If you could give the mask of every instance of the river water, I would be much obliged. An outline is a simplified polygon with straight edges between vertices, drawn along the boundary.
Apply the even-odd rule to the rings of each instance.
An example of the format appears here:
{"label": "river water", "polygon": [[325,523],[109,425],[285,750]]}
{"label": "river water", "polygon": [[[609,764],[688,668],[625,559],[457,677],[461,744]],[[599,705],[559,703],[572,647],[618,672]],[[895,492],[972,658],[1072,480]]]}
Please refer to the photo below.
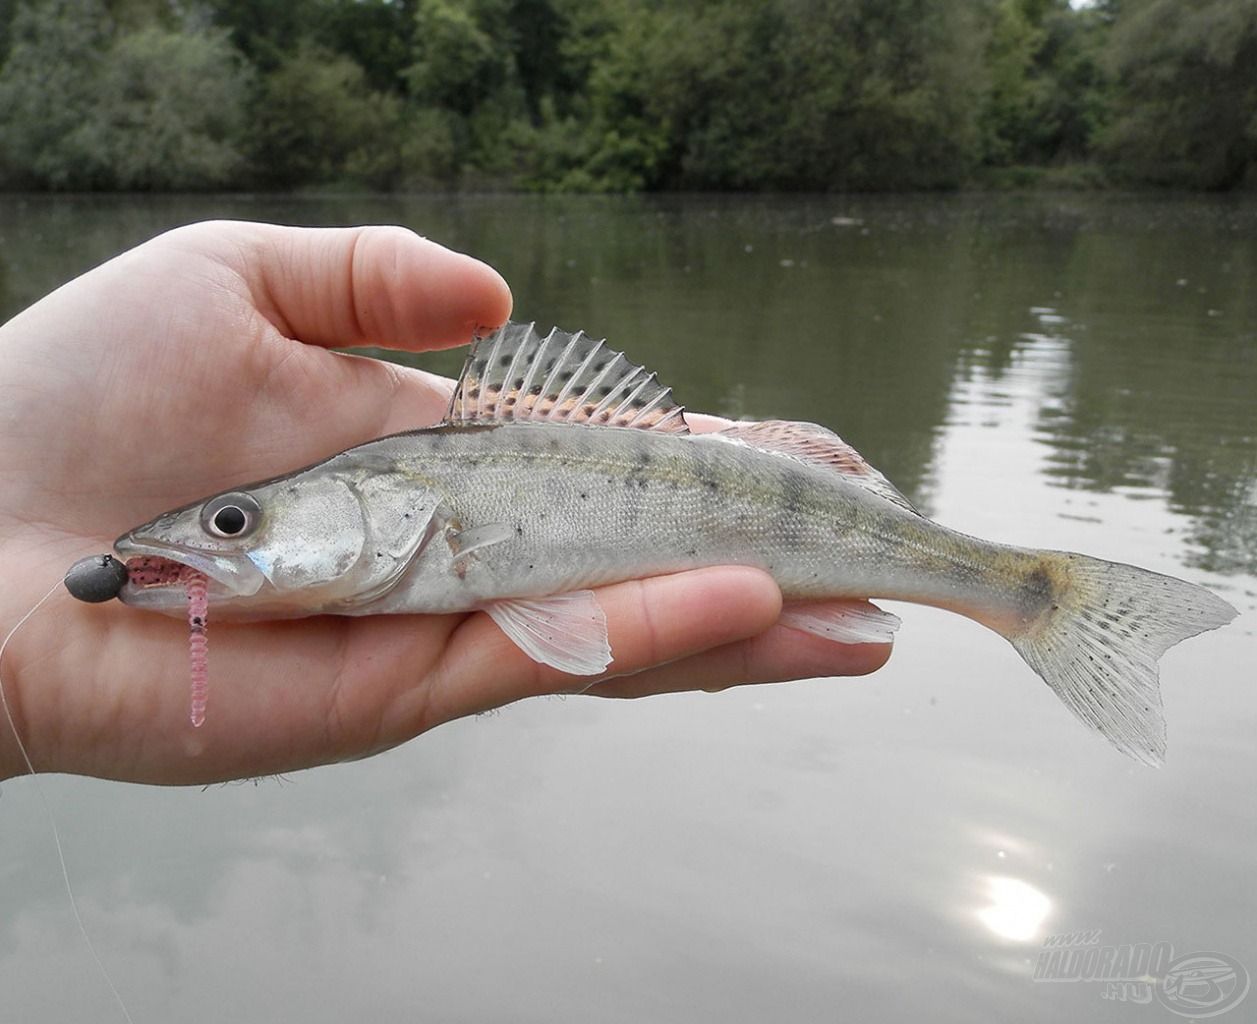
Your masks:
{"label": "river water", "polygon": [[[736,416],[810,419],[837,429],[935,519],[974,535],[1125,560],[1208,585],[1242,611],[1231,627],[1178,646],[1161,662],[1170,745],[1165,769],[1133,765],[1085,731],[997,636],[953,615],[895,604],[904,621],[890,666],[865,680],[825,680],[629,702],[540,699],[453,724],[367,762],[206,790],[158,789],[59,776],[44,780],[85,922],[137,1021],[837,1021],[1175,1021],[1215,998],[1236,1007],[1218,1020],[1257,1020],[1257,992],[1235,1002],[1257,965],[1257,639],[1257,206],[1220,200],[1066,196],[558,199],[525,197],[0,199],[0,319],[77,273],[171,225],[218,215],[308,224],[397,222],[491,261],[513,285],[517,317],[602,335],[657,372],[687,406]],[[27,779],[0,789],[0,1021],[120,1020],[72,921],[45,816]],[[1034,978],[1046,940],[1095,930],[1119,958],[1154,946],[1178,959],[1179,996],[1092,975],[1067,984]],[[455,373],[460,357],[443,353],[422,365]],[[1214,957],[1189,978],[1185,953]]]}

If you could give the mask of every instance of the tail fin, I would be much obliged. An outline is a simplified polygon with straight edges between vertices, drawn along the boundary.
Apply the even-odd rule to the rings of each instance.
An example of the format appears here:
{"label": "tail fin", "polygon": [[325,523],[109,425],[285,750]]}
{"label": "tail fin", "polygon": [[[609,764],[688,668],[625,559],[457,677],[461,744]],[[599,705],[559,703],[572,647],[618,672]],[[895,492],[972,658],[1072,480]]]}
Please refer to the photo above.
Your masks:
{"label": "tail fin", "polygon": [[1237,613],[1233,607],[1200,586],[1128,565],[1071,554],[1050,555],[1064,560],[1058,578],[1065,583],[1054,596],[1053,607],[1025,631],[1005,634],[1022,657],[1045,681],[1080,720],[1106,737],[1118,750],[1147,765],[1159,767],[1164,762],[1165,736],[1157,661],[1168,648],[1185,639],[1228,623]]}

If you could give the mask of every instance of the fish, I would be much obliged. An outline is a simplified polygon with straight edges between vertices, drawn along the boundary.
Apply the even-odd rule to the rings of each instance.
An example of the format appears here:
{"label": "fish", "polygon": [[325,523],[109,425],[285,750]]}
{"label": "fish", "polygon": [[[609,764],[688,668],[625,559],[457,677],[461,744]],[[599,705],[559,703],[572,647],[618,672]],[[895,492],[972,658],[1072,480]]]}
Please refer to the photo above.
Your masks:
{"label": "fish", "polygon": [[1230,622],[1236,609],[1201,586],[1137,567],[1070,552],[1017,547],[968,536],[929,519],[853,448],[823,425],[782,420],[738,422],[713,432],[691,432],[683,409],[653,374],[588,335],[513,323],[474,340],[442,423],[362,443],[315,464],[168,511],[117,538],[115,552],[133,570],[118,595],[125,604],[181,617],[188,609],[180,581],[203,575],[215,620],[483,611],[531,659],[577,677],[599,676],[613,663],[605,618],[592,587],[712,565],[752,565],[772,575],[783,593],[782,625],[841,643],[888,643],[900,620],[866,599],[911,601],[957,612],[1004,636],[1074,715],[1135,761],[1158,766],[1165,757],[1165,732],[1157,662],[1169,646]]}

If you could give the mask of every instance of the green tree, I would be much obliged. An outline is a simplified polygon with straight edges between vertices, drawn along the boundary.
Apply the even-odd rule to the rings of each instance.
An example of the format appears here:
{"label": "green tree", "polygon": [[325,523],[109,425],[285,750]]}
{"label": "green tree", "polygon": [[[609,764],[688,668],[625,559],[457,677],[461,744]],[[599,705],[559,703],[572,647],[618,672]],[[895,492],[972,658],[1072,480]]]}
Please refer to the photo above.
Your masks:
{"label": "green tree", "polygon": [[990,14],[991,22],[985,58],[990,87],[982,119],[984,161],[990,164],[1043,164],[1088,156],[1096,133],[1108,119],[1108,80],[1101,66],[1100,53],[1109,20],[1105,14],[1093,8],[1074,9],[1067,0],[998,0]]}
{"label": "green tree", "polygon": [[530,187],[621,191],[663,188],[766,189],[893,189],[955,187],[980,166],[1053,165],[1101,156],[1114,174],[1135,181],[1224,189],[1257,176],[1257,0],[1103,0],[1077,9],[1067,0],[417,0],[0,0],[0,183],[6,187],[195,188],[254,183],[282,188],[347,180],[378,187],[489,177]]}
{"label": "green tree", "polygon": [[1076,9],[1065,3],[1050,11],[1044,22],[1048,37],[1044,55],[1053,75],[1053,104],[1055,133],[1052,152],[1056,158],[1083,159],[1091,157],[1098,137],[1112,118],[1112,81],[1104,62],[1103,55],[1112,19],[1103,4]]}
{"label": "green tree", "polygon": [[416,5],[413,61],[406,73],[412,97],[422,106],[439,107],[468,118],[494,94],[502,90],[510,74],[510,54],[499,46],[475,7],[464,0],[422,0]]}
{"label": "green tree", "polygon": [[201,34],[150,27],[118,36],[104,54],[97,71],[91,116],[66,135],[59,147],[64,179],[71,182],[77,174],[109,188],[175,190],[221,187],[238,181],[244,162],[237,146],[248,89],[248,77],[223,32]]}
{"label": "green tree", "polygon": [[233,43],[251,64],[263,72],[271,72],[304,41],[312,36],[312,27],[321,21],[321,10],[326,0],[206,0],[215,24],[227,30]]}
{"label": "green tree", "polygon": [[[235,180],[242,164],[236,146],[248,78],[223,33],[160,28],[154,25],[121,32],[103,4],[90,0],[61,0],[21,6],[14,20],[14,45],[0,75],[0,166],[7,184],[61,188],[182,189],[226,186]],[[134,24],[144,19],[127,15]]]}
{"label": "green tree", "polygon": [[89,0],[23,5],[15,20],[15,43],[0,76],[0,154],[5,178],[10,184],[73,188],[177,189],[219,187],[233,182],[242,165],[236,145],[248,80],[224,34],[151,27],[119,32],[102,4]]}
{"label": "green tree", "polygon": [[[415,0],[204,0],[203,8],[214,23],[228,31],[234,44],[261,72],[270,73],[305,44],[314,43],[334,53],[352,58],[363,70],[370,89],[401,94],[405,91],[404,71],[411,59]],[[163,0],[125,0],[134,3],[159,2]]]}
{"label": "green tree", "polygon": [[307,28],[317,42],[354,60],[364,71],[368,86],[374,90],[405,94],[407,87],[405,72],[411,62],[415,25],[415,0],[331,0],[322,7],[315,24]]}
{"label": "green tree", "polygon": [[976,127],[982,92],[980,26],[971,19],[968,4],[944,5],[918,0],[888,4],[872,0],[690,0],[670,4],[609,1],[614,24],[589,77],[588,111],[597,143],[588,158],[594,163],[620,164],[623,175],[640,177],[648,187],[861,189],[941,186],[959,182],[976,154]]}
{"label": "green tree", "polygon": [[176,0],[104,0],[105,7],[118,31],[127,32],[156,27],[171,30],[189,27],[196,15],[194,9]]}
{"label": "green tree", "polygon": [[363,69],[353,60],[307,41],[262,80],[252,106],[250,143],[257,175],[264,184],[281,187],[332,182],[347,178],[382,187],[393,183],[402,168],[401,142],[402,120],[401,104],[394,96],[369,89]]}
{"label": "green tree", "polygon": [[983,118],[985,160],[990,163],[999,164],[1027,161],[1043,148],[1043,135],[1050,131],[1050,125],[1044,124],[1047,104],[1047,85],[1039,71],[1039,58],[1046,41],[1041,15],[1043,4],[1026,0],[999,0],[993,11],[993,22],[985,58],[990,78],[990,92]]}
{"label": "green tree", "polygon": [[588,0],[416,0],[413,60],[407,71],[411,97],[430,121],[440,113],[446,136],[452,141],[456,166],[511,180],[537,180],[539,167],[547,168],[540,176],[551,176],[546,154],[554,136],[575,122],[556,123],[556,113],[579,86],[565,66],[563,49],[573,9],[597,7]]}
{"label": "green tree", "polygon": [[940,4],[925,0],[901,0],[891,4],[876,0],[846,0],[842,4],[815,0],[809,5],[791,5],[791,30],[800,52],[801,89],[780,98],[792,129],[783,142],[791,146],[798,169],[793,186],[877,189],[950,187],[962,182],[978,157],[978,121],[983,93],[982,28],[970,3]]}
{"label": "green tree", "polygon": [[552,0],[511,0],[499,14],[506,44],[513,58],[515,76],[523,93],[530,118],[535,122],[542,118],[544,105],[560,94],[570,91],[576,85],[569,77],[563,59],[563,38],[569,30],[567,11]]}
{"label": "green tree", "polygon": [[12,34],[12,27],[17,8],[15,0],[0,0],[0,68],[4,64],[8,56]]}
{"label": "green tree", "polygon": [[96,100],[96,78],[105,47],[114,27],[100,0],[49,0],[45,2],[21,4],[14,15],[9,56],[0,72],[0,176],[8,186],[87,187],[96,183],[79,179],[73,166],[66,162],[61,146],[67,137],[93,117]]}
{"label": "green tree", "polygon": [[1257,4],[1254,0],[1122,0],[1112,32],[1107,57],[1118,84],[1116,120],[1103,139],[1102,156],[1118,174],[1134,180],[1204,189],[1227,189],[1252,179],[1257,155]]}

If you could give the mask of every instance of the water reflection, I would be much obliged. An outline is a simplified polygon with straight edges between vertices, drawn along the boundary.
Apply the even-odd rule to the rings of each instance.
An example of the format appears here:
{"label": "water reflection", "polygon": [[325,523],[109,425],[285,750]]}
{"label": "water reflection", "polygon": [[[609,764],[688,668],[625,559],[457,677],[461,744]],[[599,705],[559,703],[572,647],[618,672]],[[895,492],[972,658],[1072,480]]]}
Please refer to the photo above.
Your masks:
{"label": "water reflection", "polygon": [[[540,702],[450,726],[383,757],[300,775],[292,785],[167,792],[58,778],[49,785],[89,927],[141,1019],[179,1019],[191,1005],[234,1021],[380,1019],[503,1019],[1090,1020],[1118,1010],[1086,986],[1033,984],[1034,946],[1045,930],[1104,929],[1106,941],[1199,944],[1257,967],[1253,933],[1254,772],[1251,619],[1177,649],[1164,661],[1171,761],[1162,773],[1136,768],[1085,733],[1000,639],[940,611],[896,608],[906,619],[891,666],[874,677],[625,704],[579,700]],[[841,431],[911,495],[950,525],[997,539],[1071,547],[1201,579],[1251,612],[1257,603],[1257,344],[1251,283],[1257,263],[1257,207],[1195,200],[767,198],[572,199],[488,197],[291,200],[197,198],[162,200],[0,199],[0,316],[118,250],[179,221],[224,215],[307,223],[400,222],[495,262],[514,285],[520,316],[609,335],[698,409],[818,420]],[[102,1019],[107,1011],[49,863],[47,828],[30,791],[13,782],[0,799],[0,989],[15,1020]],[[454,353],[424,359],[448,373],[461,362]]]}

